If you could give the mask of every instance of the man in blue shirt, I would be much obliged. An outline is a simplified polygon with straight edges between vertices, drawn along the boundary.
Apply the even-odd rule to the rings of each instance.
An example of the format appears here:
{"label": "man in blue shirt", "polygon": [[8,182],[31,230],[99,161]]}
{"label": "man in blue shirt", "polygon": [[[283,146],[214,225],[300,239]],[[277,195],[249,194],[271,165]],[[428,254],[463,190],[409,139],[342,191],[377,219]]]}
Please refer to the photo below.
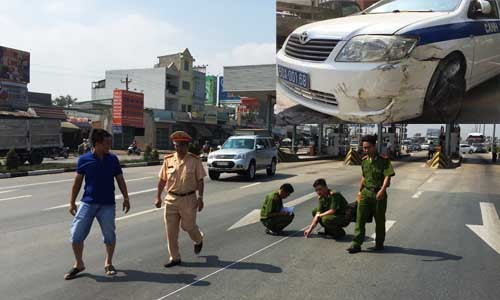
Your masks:
{"label": "man in blue shirt", "polygon": [[[126,214],[130,208],[130,204],[127,189],[118,158],[110,152],[112,137],[108,132],[102,129],[93,129],[90,136],[93,149],[80,157],[77,164],[77,172],[72,189],[69,212],[74,216],[71,228],[71,238],[72,246],[75,257],[75,265],[65,275],[66,280],[75,278],[78,273],[82,272],[85,268],[82,258],[83,254],[84,241],[89,234],[94,218],[98,219],[107,253],[104,269],[106,274],[111,276],[116,274],[116,270],[112,264],[112,259],[115,247],[115,204],[114,181],[115,177],[123,197],[123,210]],[[84,192],[78,210],[76,204],[76,199],[85,178]]]}

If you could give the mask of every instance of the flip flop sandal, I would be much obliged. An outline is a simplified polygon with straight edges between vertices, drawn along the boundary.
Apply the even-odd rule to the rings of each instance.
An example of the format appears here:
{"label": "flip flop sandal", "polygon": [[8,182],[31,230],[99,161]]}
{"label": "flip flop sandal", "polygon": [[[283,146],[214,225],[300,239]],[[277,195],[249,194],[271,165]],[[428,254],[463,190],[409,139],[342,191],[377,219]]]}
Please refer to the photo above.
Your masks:
{"label": "flip flop sandal", "polygon": [[85,270],[85,268],[81,269],[80,269],[73,267],[65,274],[64,278],[65,280],[69,280],[73,279],[77,277],[76,275]]}
{"label": "flip flop sandal", "polygon": [[105,274],[109,276],[113,276],[117,274],[116,270],[113,265],[109,265],[104,268],[105,270]]}

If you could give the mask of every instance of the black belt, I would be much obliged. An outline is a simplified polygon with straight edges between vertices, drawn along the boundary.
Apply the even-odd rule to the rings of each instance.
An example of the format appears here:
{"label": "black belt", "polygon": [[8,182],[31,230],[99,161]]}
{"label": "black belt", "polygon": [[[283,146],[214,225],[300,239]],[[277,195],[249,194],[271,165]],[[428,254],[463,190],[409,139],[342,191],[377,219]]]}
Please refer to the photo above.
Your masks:
{"label": "black belt", "polygon": [[364,187],[368,190],[376,193],[379,191],[380,191],[381,188],[379,187],[374,187],[370,188],[368,187]]}
{"label": "black belt", "polygon": [[168,192],[168,193],[173,195],[175,196],[182,197],[194,194],[197,191],[191,191],[193,192],[183,193],[183,194],[172,192]]}

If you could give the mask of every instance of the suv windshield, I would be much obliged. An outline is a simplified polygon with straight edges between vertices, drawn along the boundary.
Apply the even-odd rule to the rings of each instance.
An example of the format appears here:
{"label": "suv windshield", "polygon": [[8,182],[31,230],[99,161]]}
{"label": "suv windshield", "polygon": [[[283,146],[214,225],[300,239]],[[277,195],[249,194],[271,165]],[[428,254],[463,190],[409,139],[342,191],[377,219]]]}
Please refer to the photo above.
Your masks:
{"label": "suv windshield", "polygon": [[253,139],[229,139],[223,144],[222,149],[254,149],[254,144],[255,140]]}
{"label": "suv windshield", "polygon": [[447,12],[455,10],[461,1],[462,0],[417,0],[382,0],[368,9],[363,12],[368,14],[377,13],[404,12],[428,12],[430,11]]}

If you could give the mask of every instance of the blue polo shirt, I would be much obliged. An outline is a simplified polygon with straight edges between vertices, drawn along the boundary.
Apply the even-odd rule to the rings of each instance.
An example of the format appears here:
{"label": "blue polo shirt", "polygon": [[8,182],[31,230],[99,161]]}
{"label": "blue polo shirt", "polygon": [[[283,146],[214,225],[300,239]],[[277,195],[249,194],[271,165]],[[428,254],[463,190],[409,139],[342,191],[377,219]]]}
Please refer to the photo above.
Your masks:
{"label": "blue polo shirt", "polygon": [[116,155],[110,153],[105,155],[102,160],[92,152],[88,152],[79,158],[77,165],[77,173],[83,175],[84,175],[85,181],[84,193],[81,201],[90,204],[96,204],[111,205],[115,204],[115,189],[114,180],[115,176],[122,174],[122,170],[118,159]]}

